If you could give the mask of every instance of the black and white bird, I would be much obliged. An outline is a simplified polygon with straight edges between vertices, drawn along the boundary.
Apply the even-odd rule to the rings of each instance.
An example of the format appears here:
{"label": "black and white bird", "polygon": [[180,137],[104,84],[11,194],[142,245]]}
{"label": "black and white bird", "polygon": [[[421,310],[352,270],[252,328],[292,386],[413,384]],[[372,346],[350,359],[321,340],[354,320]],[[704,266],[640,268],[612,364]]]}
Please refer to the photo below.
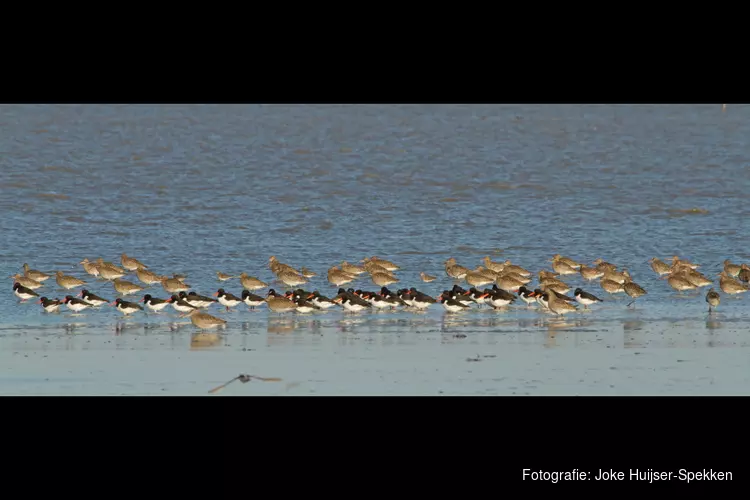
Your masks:
{"label": "black and white bird", "polygon": [[212,304],[217,303],[217,300],[210,297],[202,296],[193,291],[187,293],[183,291],[179,293],[180,297],[189,304],[195,307],[200,308],[209,308]]}
{"label": "black and white bird", "polygon": [[82,289],[77,296],[82,298],[85,301],[95,306],[101,306],[110,303],[110,301],[91,293],[87,289]]}
{"label": "black and white bird", "polygon": [[507,306],[513,303],[517,298],[514,294],[505,290],[499,289],[497,290],[489,290],[489,295],[486,299],[492,307],[496,309]]}
{"label": "black and white bird", "polygon": [[337,295],[338,296],[332,300],[342,305],[347,311],[352,312],[360,312],[368,308],[373,306],[362,299],[359,299],[365,304],[355,301],[354,297],[351,296],[347,293]]}
{"label": "black and white bird", "polygon": [[37,302],[42,305],[45,311],[49,313],[58,312],[59,308],[62,303],[59,299],[50,299],[46,297],[41,297]]}
{"label": "black and white bird", "polygon": [[260,296],[253,294],[249,290],[243,289],[241,296],[242,301],[251,309],[253,309],[266,303],[266,299]]}
{"label": "black and white bird", "polygon": [[445,310],[452,313],[455,313],[466,310],[470,308],[470,305],[464,304],[453,298],[452,298],[444,293],[439,296],[438,300],[442,305]]}
{"label": "black and white bird", "polygon": [[301,297],[294,300],[296,307],[296,311],[300,313],[308,313],[312,312],[318,308],[312,303],[304,298]]}
{"label": "black and white bird", "polygon": [[479,290],[472,286],[465,295],[466,295],[478,305],[488,304],[491,294],[487,291],[483,292]]}
{"label": "black and white bird", "polygon": [[35,297],[39,297],[39,294],[35,292],[31,289],[23,286],[19,283],[15,282],[13,286],[13,290],[15,295],[20,298],[22,302],[31,299]]}
{"label": "black and white bird", "polygon": [[378,294],[371,292],[365,292],[358,290],[356,294],[368,302],[376,309],[391,309],[394,305],[388,300],[390,299],[385,298]]}
{"label": "black and white bird", "polygon": [[599,298],[590,293],[584,291],[580,288],[576,288],[574,292],[574,296],[576,301],[581,304],[587,309],[589,305],[591,305],[598,302],[602,302],[602,299]]}
{"label": "black and white bird", "polygon": [[170,302],[175,310],[181,313],[188,313],[199,308],[192,305],[187,302],[176,294],[171,296]]}
{"label": "black and white bird", "polygon": [[232,294],[227,292],[222,288],[221,288],[213,295],[218,297],[218,301],[221,305],[225,306],[227,312],[229,312],[231,308],[236,306],[243,302],[242,299]]}
{"label": "black and white bird", "polygon": [[518,292],[518,296],[523,302],[527,304],[527,307],[529,307],[534,303],[538,303],[534,291],[529,290],[524,286],[520,286]]}
{"label": "black and white bird", "polygon": [[421,310],[429,308],[431,304],[437,303],[437,300],[429,295],[417,290],[415,287],[411,287],[408,291],[411,297],[412,297],[411,306]]}
{"label": "black and white bird", "polygon": [[123,300],[120,297],[110,304],[116,306],[117,310],[126,316],[134,313],[138,311],[143,311],[143,307],[136,303]]}
{"label": "black and white bird", "polygon": [[533,292],[536,300],[544,309],[548,310],[549,306],[548,301],[549,301],[548,292],[542,292],[542,290],[537,288]]}
{"label": "black and white bird", "polygon": [[66,295],[63,301],[67,308],[74,312],[79,312],[83,310],[88,308],[93,307],[93,304],[87,302],[81,299],[79,299],[70,295]]}
{"label": "black and white bird", "polygon": [[141,301],[151,310],[155,312],[159,312],[165,308],[171,303],[171,299],[161,299],[153,297],[149,294],[145,294]]}

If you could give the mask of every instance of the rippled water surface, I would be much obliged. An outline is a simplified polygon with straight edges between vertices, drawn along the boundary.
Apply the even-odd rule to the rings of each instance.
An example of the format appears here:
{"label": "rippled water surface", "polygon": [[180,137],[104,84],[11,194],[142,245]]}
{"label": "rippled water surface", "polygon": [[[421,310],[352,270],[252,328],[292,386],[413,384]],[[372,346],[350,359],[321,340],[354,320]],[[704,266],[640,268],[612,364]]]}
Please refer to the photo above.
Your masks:
{"label": "rippled water surface", "polygon": [[[434,294],[452,285],[442,268],[449,256],[472,268],[486,255],[539,271],[556,252],[588,263],[598,257],[625,267],[648,292],[633,308],[576,277],[566,281],[603,297],[606,303],[561,320],[518,306],[503,312],[474,310],[452,317],[436,306],[426,313],[368,313],[346,317],[340,310],[282,318],[241,306],[231,314],[213,311],[230,322],[220,334],[196,335],[195,328],[174,314],[138,315],[123,321],[111,306],[77,316],[45,314],[37,303],[18,304],[9,277],[0,301],[0,394],[199,394],[243,371],[285,379],[280,383],[231,384],[221,394],[744,394],[748,386],[748,299],[723,297],[718,312],[708,315],[703,290],[680,298],[648,268],[647,259],[677,255],[699,262],[705,274],[715,278],[724,260],[750,261],[748,226],[750,107],[710,105],[295,105],[0,105],[0,270],[6,277],[20,271],[23,262],[43,271],[61,270],[90,281],[90,291],[114,299],[112,284],[85,276],[78,261],[100,257],[117,262],[124,251],[163,273],[184,272],[198,293],[212,294],[220,285],[239,295],[238,281],[216,282],[215,272],[248,273],[269,281],[268,256],[318,272],[308,288],[336,294],[324,278],[328,266],[376,254],[399,263],[401,284]],[[64,296],[51,279],[39,292],[52,297]],[[420,283],[419,271],[440,276],[433,284]],[[378,289],[363,278],[357,288]],[[164,298],[162,287],[152,287],[151,294]]]}

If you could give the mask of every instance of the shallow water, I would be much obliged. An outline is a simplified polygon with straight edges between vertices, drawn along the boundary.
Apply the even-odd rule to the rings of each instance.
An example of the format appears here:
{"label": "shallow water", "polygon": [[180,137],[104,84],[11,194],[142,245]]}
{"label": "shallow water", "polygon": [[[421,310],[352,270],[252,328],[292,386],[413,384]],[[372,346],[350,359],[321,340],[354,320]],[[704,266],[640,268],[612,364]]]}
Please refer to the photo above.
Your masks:
{"label": "shallow water", "polygon": [[[284,378],[283,383],[232,384],[221,394],[747,394],[748,297],[724,297],[718,312],[708,315],[703,291],[680,297],[654,275],[645,261],[677,255],[702,263],[705,274],[719,273],[723,259],[750,260],[747,225],[749,107],[710,105],[623,106],[529,105],[289,106],[273,105],[55,106],[0,105],[0,235],[0,271],[8,277],[25,262],[44,271],[60,270],[87,279],[78,263],[84,257],[117,261],[124,251],[163,273],[185,272],[198,293],[210,294],[220,286],[239,294],[238,282],[216,282],[214,272],[248,273],[269,281],[268,256],[318,272],[309,285],[331,295],[336,290],[325,282],[325,270],[333,264],[378,254],[402,265],[401,282],[433,294],[451,285],[441,263],[450,256],[473,268],[485,254],[539,271],[555,252],[588,262],[598,257],[626,267],[649,293],[631,308],[578,278],[567,280],[608,300],[592,310],[559,320],[519,306],[503,312],[473,311],[452,317],[436,306],[426,314],[384,313],[345,317],[340,310],[285,319],[239,306],[222,335],[193,339],[194,328],[172,314],[135,316],[118,329],[119,313],[109,306],[77,316],[45,314],[37,304],[19,304],[9,284],[0,304],[0,394],[200,394],[242,371]],[[111,284],[91,279],[90,291],[114,299]],[[417,280],[420,270],[440,277],[427,285]],[[62,297],[52,279],[39,292]],[[357,287],[377,289],[364,279]],[[164,298],[160,286],[149,292]]]}

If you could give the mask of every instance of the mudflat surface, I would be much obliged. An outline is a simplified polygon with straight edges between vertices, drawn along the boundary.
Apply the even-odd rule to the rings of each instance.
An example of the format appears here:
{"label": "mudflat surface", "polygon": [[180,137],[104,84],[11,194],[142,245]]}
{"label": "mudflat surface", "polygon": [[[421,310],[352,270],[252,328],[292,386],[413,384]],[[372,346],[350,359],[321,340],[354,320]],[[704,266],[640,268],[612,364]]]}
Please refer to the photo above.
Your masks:
{"label": "mudflat surface", "polygon": [[[0,394],[202,394],[240,372],[283,378],[283,382],[232,384],[221,395],[275,394],[747,394],[748,297],[723,297],[718,312],[708,315],[704,291],[678,296],[649,269],[648,258],[678,255],[701,264],[700,270],[714,279],[725,259],[750,262],[748,220],[750,107],[688,106],[461,105],[353,106],[206,105],[202,106],[0,105],[0,235],[0,271],[5,277],[20,271],[24,262],[49,273],[58,270],[89,280],[88,290],[114,300],[112,285],[86,276],[78,263],[84,258],[117,261],[122,252],[135,256],[162,274],[185,273],[197,293],[211,294],[220,286],[239,295],[238,281],[218,283],[214,272],[247,273],[269,281],[268,256],[318,272],[306,288],[336,294],[324,277],[328,266],[377,254],[401,265],[399,286],[413,286],[434,295],[454,284],[443,272],[443,261],[452,256],[469,268],[480,264],[485,255],[523,265],[536,274],[556,252],[589,263],[598,256],[626,268],[648,293],[632,307],[575,276],[565,281],[602,297],[606,302],[560,320],[524,307],[450,315],[436,305],[427,313],[367,313],[353,317],[338,311],[279,319],[241,305],[235,313],[212,312],[230,321],[219,335],[194,338],[196,329],[172,313],[125,319],[109,306],[77,316],[45,314],[38,304],[19,304],[8,280],[0,301]],[[38,292],[51,297],[64,297],[52,279]],[[433,284],[419,281],[420,270],[439,277]],[[143,291],[166,299],[160,286]],[[354,288],[378,289],[364,278]]]}

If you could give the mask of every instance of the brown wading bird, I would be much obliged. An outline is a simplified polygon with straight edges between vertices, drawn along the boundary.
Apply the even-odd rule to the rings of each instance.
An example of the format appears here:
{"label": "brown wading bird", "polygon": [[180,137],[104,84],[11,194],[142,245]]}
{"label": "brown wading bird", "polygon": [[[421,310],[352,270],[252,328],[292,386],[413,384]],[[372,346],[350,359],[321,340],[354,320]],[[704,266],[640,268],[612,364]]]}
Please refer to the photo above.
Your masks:
{"label": "brown wading bird", "polygon": [[99,267],[98,264],[90,262],[86,257],[80,263],[83,267],[85,272],[90,275],[97,277],[100,275]]}
{"label": "brown wading bird", "polygon": [[195,326],[201,329],[211,329],[226,325],[227,321],[203,312],[197,309],[190,312],[181,314],[181,317],[189,317]]}
{"label": "brown wading bird", "polygon": [[302,285],[308,283],[308,279],[304,277],[300,274],[295,271],[285,269],[280,271],[277,275],[277,279],[282,283],[288,287],[294,287]]}
{"label": "brown wading bird", "polygon": [[683,274],[671,274],[662,276],[660,279],[666,278],[668,283],[670,287],[677,291],[681,293],[687,290],[693,290],[697,288],[697,287],[685,278]]}
{"label": "brown wading bird", "polygon": [[50,278],[51,276],[47,274],[40,271],[31,269],[27,263],[23,263],[24,276],[34,280],[38,282],[42,282]]}
{"label": "brown wading bird", "polygon": [[61,271],[57,271],[55,275],[57,284],[62,288],[66,289],[70,289],[81,286],[86,285],[84,281],[74,277],[64,275]]}
{"label": "brown wading bird", "polygon": [[[377,256],[373,256],[368,260],[384,268],[388,271],[396,271],[400,269],[400,266],[397,265],[390,261],[378,258]],[[362,263],[365,262],[369,259],[363,259]]]}
{"label": "brown wading bird", "polygon": [[240,279],[243,289],[251,291],[258,290],[268,287],[267,283],[255,277],[251,276],[244,272],[240,274]]}
{"label": "brown wading bird", "polygon": [[123,276],[125,273],[125,269],[124,269],[119,266],[118,266],[111,262],[103,261],[103,258],[99,257],[95,262],[99,267],[108,267],[115,271],[123,273]]}
{"label": "brown wading bird", "polygon": [[420,277],[423,282],[427,282],[428,283],[433,281],[437,278],[434,276],[429,275],[424,272],[420,272]]}
{"label": "brown wading bird", "polygon": [[125,295],[134,294],[144,289],[144,287],[135,284],[128,281],[119,279],[115,279],[113,282],[113,286],[116,292],[120,294]]}
{"label": "brown wading bird", "polygon": [[603,278],[600,281],[600,285],[603,290],[610,294],[620,293],[625,291],[624,290],[622,285],[616,281],[611,280]]}
{"label": "brown wading bird", "polygon": [[378,272],[371,275],[371,279],[374,284],[378,286],[386,286],[400,281],[398,279],[389,274],[383,273]]}
{"label": "brown wading bird", "polygon": [[129,271],[134,271],[138,269],[147,269],[148,267],[136,259],[128,256],[124,252],[121,256],[121,263],[123,268]]}
{"label": "brown wading bird", "polygon": [[553,259],[559,260],[565,264],[575,269],[580,269],[580,268],[582,264],[575,261],[569,258],[562,256],[559,254],[554,254]]}
{"label": "brown wading bird", "polygon": [[486,276],[481,273],[472,271],[466,274],[465,279],[468,284],[474,287],[479,287],[483,286],[488,285],[494,282],[494,279]]}
{"label": "brown wading bird", "polygon": [[713,309],[718,307],[720,303],[720,297],[719,293],[714,290],[714,288],[710,288],[706,296],[706,301],[709,305],[709,313],[711,313]]}
{"label": "brown wading bird", "polygon": [[570,265],[559,256],[554,257],[556,258],[551,259],[552,265],[553,270],[557,273],[561,275],[569,275],[578,274],[578,270]]}
{"label": "brown wading bird", "polygon": [[748,286],[741,283],[737,281],[732,278],[724,271],[718,274],[720,278],[720,287],[723,292],[727,294],[733,295],[737,295],[748,291]]}
{"label": "brown wading bird", "polygon": [[628,278],[624,284],[623,289],[626,294],[633,299],[627,306],[629,307],[634,304],[637,298],[646,294],[647,294],[646,290]]}
{"label": "brown wading bird", "polygon": [[533,274],[531,272],[520,266],[512,264],[511,260],[507,259],[504,262],[504,266],[503,273],[513,273],[521,275],[523,277],[529,277]]}
{"label": "brown wading bird", "polygon": [[186,284],[178,278],[176,277],[171,278],[163,277],[161,281],[162,286],[166,292],[171,294],[178,293],[182,291],[188,291],[191,287],[190,285]]}
{"label": "brown wading bird", "polygon": [[723,262],[723,268],[726,273],[730,276],[735,278],[738,276],[741,269],[741,265],[730,263],[732,262],[728,259]]}
{"label": "brown wading bird", "polygon": [[502,272],[505,267],[505,263],[496,262],[491,260],[490,256],[484,256],[483,262],[486,268],[496,272]]}
{"label": "brown wading bird", "polygon": [[445,261],[445,271],[448,276],[456,280],[460,280],[465,278],[470,271],[468,268],[458,265],[455,258],[452,257]]}
{"label": "brown wading bird", "polygon": [[25,287],[33,290],[44,286],[43,284],[33,279],[26,277],[20,275],[20,274],[16,273],[16,274],[9,277],[15,280],[14,281],[19,283]]}
{"label": "brown wading bird", "polygon": [[653,271],[660,276],[670,273],[670,266],[666,264],[666,263],[655,257],[649,260],[650,265]]}
{"label": "brown wading bird", "polygon": [[351,264],[346,261],[342,261],[340,265],[341,269],[345,272],[354,275],[358,275],[367,272],[367,269],[364,267]]}
{"label": "brown wading bird", "polygon": [[338,269],[338,267],[333,267],[328,270],[327,277],[328,281],[334,286],[338,287],[351,282],[356,278],[352,275],[342,270]]}
{"label": "brown wading bird", "polygon": [[303,266],[300,270],[301,274],[306,278],[311,278],[317,276],[317,273],[314,272],[304,267]]}
{"label": "brown wading bird", "polygon": [[135,272],[137,279],[143,283],[148,285],[153,284],[160,283],[165,277],[160,276],[146,269],[137,269]]}
{"label": "brown wading bird", "polygon": [[548,291],[550,292],[546,292],[548,299],[548,307],[550,311],[556,314],[561,316],[569,312],[575,311],[578,309],[569,302],[562,299],[553,291]]}
{"label": "brown wading bird", "polygon": [[579,271],[581,275],[585,280],[590,281],[603,277],[604,273],[595,267],[590,267],[582,264]]}
{"label": "brown wading bird", "polygon": [[614,264],[607,262],[600,258],[595,259],[593,263],[596,267],[598,269],[602,271],[610,270],[615,271],[617,266],[614,265]]}
{"label": "brown wading bird", "polygon": [[107,280],[112,281],[123,277],[126,273],[110,266],[106,265],[98,265],[99,276]]}
{"label": "brown wading bird", "polygon": [[748,283],[746,282],[750,282],[750,266],[747,266],[749,265],[743,263],[741,266],[741,269],[738,275],[738,279],[743,282]]}
{"label": "brown wading bird", "polygon": [[296,305],[290,300],[282,296],[277,295],[274,289],[270,289],[266,298],[266,302],[269,310],[275,313],[279,313],[279,314],[296,310]]}

